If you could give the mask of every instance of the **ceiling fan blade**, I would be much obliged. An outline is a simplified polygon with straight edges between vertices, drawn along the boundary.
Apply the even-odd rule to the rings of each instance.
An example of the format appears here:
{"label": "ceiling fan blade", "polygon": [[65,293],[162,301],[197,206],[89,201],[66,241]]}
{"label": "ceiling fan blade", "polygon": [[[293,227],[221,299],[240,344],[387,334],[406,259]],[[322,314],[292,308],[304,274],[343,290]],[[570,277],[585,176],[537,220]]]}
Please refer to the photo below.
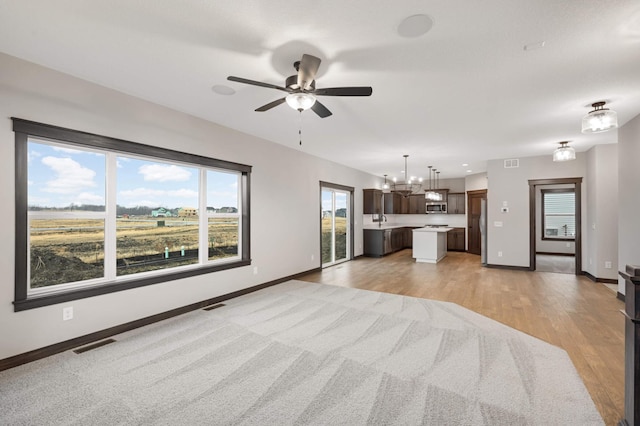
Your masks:
{"label": "ceiling fan blade", "polygon": [[302,59],[300,62],[298,70],[298,86],[306,90],[309,90],[310,86],[314,80],[317,72],[321,62],[321,60],[313,55],[303,54]]}
{"label": "ceiling fan blade", "polygon": [[313,93],[314,95],[329,96],[370,96],[372,93],[372,87],[338,87],[336,88],[326,88],[316,89]]}
{"label": "ceiling fan blade", "polygon": [[264,87],[269,88],[275,89],[287,92],[290,91],[283,87],[267,83],[256,81],[238,77],[233,76],[229,76],[228,75],[227,80],[241,83]]}
{"label": "ceiling fan blade", "polygon": [[311,108],[319,117],[324,118],[325,118],[332,115],[332,113],[322,104],[318,101],[316,99],[316,101]]}
{"label": "ceiling fan blade", "polygon": [[276,100],[260,107],[255,110],[257,112],[263,112],[275,107],[285,102],[286,98],[282,98],[277,100]]}

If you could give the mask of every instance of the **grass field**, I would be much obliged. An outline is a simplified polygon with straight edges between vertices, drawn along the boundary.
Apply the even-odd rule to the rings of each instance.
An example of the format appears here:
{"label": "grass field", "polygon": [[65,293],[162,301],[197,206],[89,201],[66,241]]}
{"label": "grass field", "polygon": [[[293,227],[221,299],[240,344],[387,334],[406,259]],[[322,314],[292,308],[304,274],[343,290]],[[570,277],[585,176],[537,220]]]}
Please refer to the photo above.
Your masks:
{"label": "grass field", "polygon": [[[69,279],[68,274],[74,272],[68,271],[64,278],[58,269],[69,268],[75,269],[82,279],[96,278],[103,276],[104,248],[104,221],[93,219],[32,219],[30,230],[31,266],[32,287],[56,284]],[[118,276],[139,272],[198,262],[198,218],[159,218],[142,217],[136,218],[116,219],[116,253],[118,264]],[[214,259],[237,255],[238,237],[238,219],[233,217],[225,218],[209,218],[208,237],[209,258]],[[171,257],[173,262],[159,261]]]}
{"label": "grass field", "polygon": [[[340,217],[336,217],[335,220],[336,234],[335,255],[336,259],[344,259],[347,254],[347,241],[346,237],[347,233],[347,222],[346,218]],[[322,264],[331,262],[331,240],[332,218],[323,218],[321,223],[322,241]]]}

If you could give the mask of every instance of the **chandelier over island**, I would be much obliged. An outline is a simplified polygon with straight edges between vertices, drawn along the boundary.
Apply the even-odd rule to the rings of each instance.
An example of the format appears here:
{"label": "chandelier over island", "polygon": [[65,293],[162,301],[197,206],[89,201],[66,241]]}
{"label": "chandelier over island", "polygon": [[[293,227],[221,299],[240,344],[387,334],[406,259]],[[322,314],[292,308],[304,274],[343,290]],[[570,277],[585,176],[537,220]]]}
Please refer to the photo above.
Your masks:
{"label": "chandelier over island", "polygon": [[[408,161],[409,154],[403,155],[405,163],[404,180],[399,182],[394,177],[391,187],[391,192],[398,193],[405,197],[415,194],[419,193],[422,189],[422,178],[416,178],[409,175],[408,170]],[[386,182],[386,175],[385,177],[385,184]]]}

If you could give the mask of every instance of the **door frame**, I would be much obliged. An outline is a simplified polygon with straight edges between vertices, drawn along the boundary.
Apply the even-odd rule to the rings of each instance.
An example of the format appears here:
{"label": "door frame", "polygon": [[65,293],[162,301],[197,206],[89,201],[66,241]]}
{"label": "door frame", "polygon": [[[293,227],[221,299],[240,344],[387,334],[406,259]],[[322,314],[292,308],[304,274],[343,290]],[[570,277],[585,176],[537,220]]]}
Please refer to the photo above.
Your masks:
{"label": "door frame", "polygon": [[[471,200],[472,196],[480,195],[482,199],[487,200],[488,190],[486,189],[482,189],[478,190],[474,190],[466,191],[466,197],[467,207],[466,211],[467,219],[466,240],[465,242],[466,244],[465,251],[469,253],[469,243],[470,239],[469,234],[469,229],[471,229]],[[480,251],[482,252],[482,245],[481,243]],[[487,238],[486,233],[485,234],[485,238]]]}
{"label": "door frame", "polygon": [[[337,190],[349,193],[348,222],[349,243],[348,256],[344,261],[351,261],[354,257],[354,201],[354,187],[347,186],[323,181],[319,181],[319,209],[322,214],[322,191],[324,188]],[[320,216],[319,243],[320,250],[319,255],[319,260],[320,268],[323,268],[322,255],[322,227],[321,223],[322,219]],[[330,267],[337,263],[333,263]]]}
{"label": "door frame", "polygon": [[576,177],[573,178],[537,179],[529,180],[529,205],[530,227],[530,242],[529,246],[530,254],[530,260],[529,271],[535,271],[536,265],[536,210],[539,206],[536,206],[536,192],[538,186],[554,185],[569,184],[573,184],[575,195],[575,219],[576,223],[575,248],[575,275],[582,275],[582,208],[581,191],[582,177]]}

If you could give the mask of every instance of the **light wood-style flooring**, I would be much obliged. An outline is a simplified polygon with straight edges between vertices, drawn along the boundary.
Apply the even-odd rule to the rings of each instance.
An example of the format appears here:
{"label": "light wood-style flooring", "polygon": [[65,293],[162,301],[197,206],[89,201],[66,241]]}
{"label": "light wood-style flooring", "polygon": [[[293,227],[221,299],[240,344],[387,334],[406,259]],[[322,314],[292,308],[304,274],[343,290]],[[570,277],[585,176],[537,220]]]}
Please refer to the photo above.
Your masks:
{"label": "light wood-style flooring", "polygon": [[409,250],[404,250],[379,259],[363,257],[302,276],[301,280],[431,299],[453,302],[566,350],[574,364],[607,425],[615,425],[624,416],[624,318],[620,311],[625,306],[611,290],[582,276],[544,272],[531,272],[481,267],[479,255],[451,252],[438,264],[415,263]]}

